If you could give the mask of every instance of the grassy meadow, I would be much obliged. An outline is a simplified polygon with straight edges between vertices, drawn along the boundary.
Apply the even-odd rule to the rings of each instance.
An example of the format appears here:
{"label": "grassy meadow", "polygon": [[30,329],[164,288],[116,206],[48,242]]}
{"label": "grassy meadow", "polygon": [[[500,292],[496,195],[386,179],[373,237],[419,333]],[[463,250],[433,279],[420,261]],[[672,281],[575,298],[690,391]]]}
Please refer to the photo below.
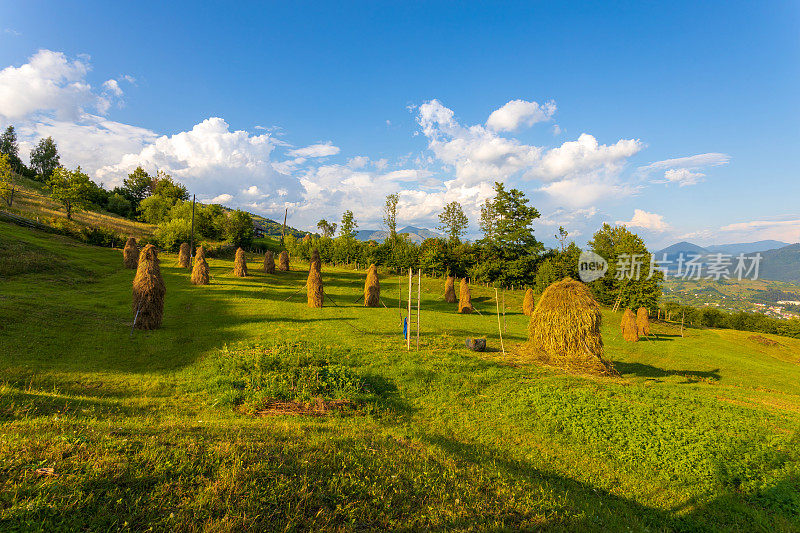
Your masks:
{"label": "grassy meadow", "polygon": [[[167,291],[163,329],[132,332],[131,287],[134,271],[123,269],[121,251],[87,246],[0,222],[0,531],[149,530],[190,531],[411,529],[416,530],[697,531],[800,531],[800,340],[769,336],[777,345],[760,342],[744,331],[686,329],[684,338],[675,324],[654,323],[655,339],[625,344],[618,329],[620,314],[605,310],[603,331],[606,353],[622,376],[616,378],[576,375],[527,363],[515,348],[527,339],[527,318],[521,312],[522,291],[505,292],[505,356],[500,350],[493,289],[473,285],[473,305],[483,314],[459,315],[442,299],[443,280],[423,278],[420,349],[405,350],[397,293],[408,291],[407,278],[381,274],[381,297],[386,307],[366,309],[356,301],[362,293],[365,272],[323,267],[324,288],[330,298],[323,309],[308,309],[304,287],[307,265],[294,263],[292,273],[263,274],[260,258],[249,256],[250,277],[234,278],[232,260],[210,259],[212,284],[194,287],[173,253],[160,255]],[[492,351],[477,354],[464,349],[465,337],[485,336]]]}

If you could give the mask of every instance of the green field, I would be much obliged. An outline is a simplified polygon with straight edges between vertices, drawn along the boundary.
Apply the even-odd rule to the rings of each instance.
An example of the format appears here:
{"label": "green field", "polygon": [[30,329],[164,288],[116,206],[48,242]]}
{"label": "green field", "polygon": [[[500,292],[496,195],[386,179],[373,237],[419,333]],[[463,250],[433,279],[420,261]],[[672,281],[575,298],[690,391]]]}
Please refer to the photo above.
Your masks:
{"label": "green field", "polygon": [[[323,267],[324,290],[333,298],[323,310],[305,307],[305,264],[290,273],[264,274],[251,256],[249,278],[234,278],[231,261],[211,259],[212,285],[195,287],[170,253],[160,256],[167,289],[164,328],[131,334],[131,283],[134,271],[122,269],[121,251],[89,246],[0,223],[0,531],[181,530],[187,531],[412,529],[465,530],[665,531],[680,530],[798,531],[800,522],[800,340],[768,336],[780,345],[761,344],[742,331],[688,329],[684,338],[673,324],[655,323],[656,340],[625,344],[618,330],[619,315],[606,310],[603,332],[607,355],[621,374],[620,378],[583,377],[526,363],[512,353],[473,353],[464,348],[465,336],[486,336],[492,349],[500,347],[493,289],[473,286],[473,303],[484,315],[462,316],[442,300],[442,280],[423,279],[420,348],[407,351],[400,332],[397,276],[381,275],[382,297],[388,308],[366,309],[354,302],[363,289],[364,272]],[[527,318],[520,312],[522,292],[506,293],[505,344],[509,352],[526,339]],[[301,414],[276,410],[271,398],[291,402]],[[345,404],[317,417],[315,407]]]}

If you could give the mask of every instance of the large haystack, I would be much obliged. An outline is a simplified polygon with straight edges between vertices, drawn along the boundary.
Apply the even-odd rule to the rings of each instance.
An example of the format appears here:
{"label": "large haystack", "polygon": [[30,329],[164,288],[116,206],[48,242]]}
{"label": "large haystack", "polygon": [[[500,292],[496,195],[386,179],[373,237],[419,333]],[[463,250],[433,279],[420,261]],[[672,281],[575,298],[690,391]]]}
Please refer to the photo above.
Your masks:
{"label": "large haystack", "polygon": [[288,252],[284,250],[279,255],[279,264],[278,269],[281,271],[289,271],[290,269]]}
{"label": "large haystack", "polygon": [[275,272],[275,265],[274,256],[271,251],[266,251],[264,258],[264,262],[263,269],[265,273],[272,274]]}
{"label": "large haystack", "polygon": [[469,286],[466,278],[462,278],[460,285],[460,294],[458,306],[459,312],[463,314],[468,314],[472,312],[473,308],[471,304],[471,295]]}
{"label": "large haystack", "polygon": [[320,263],[316,262],[310,265],[307,283],[307,303],[309,308],[319,308],[323,307],[324,295],[321,274],[321,270]]}
{"label": "large haystack", "polygon": [[621,326],[623,338],[627,341],[634,342],[639,340],[638,330],[636,316],[632,310],[626,309],[622,317]]}
{"label": "large haystack", "polygon": [[164,306],[164,298],[166,290],[160,271],[156,248],[152,245],[147,245],[141,251],[136,275],[133,281],[133,288],[132,292],[133,300],[132,308],[135,318],[135,328],[140,329],[155,329],[161,326]]}
{"label": "large haystack", "polygon": [[599,305],[592,295],[587,285],[579,281],[566,278],[552,284],[544,291],[531,315],[529,326],[529,345],[536,357],[544,362],[560,366],[573,367],[606,373],[614,373],[613,367],[603,360],[603,343],[600,329],[602,320],[602,315]]}
{"label": "large haystack", "polygon": [[205,258],[205,249],[201,246],[197,248],[191,278],[191,283],[195,285],[205,285],[209,284],[210,277],[208,264]]}
{"label": "large haystack", "polygon": [[531,288],[528,288],[525,293],[523,300],[523,313],[527,316],[531,316],[535,308],[535,301],[533,291]]}
{"label": "large haystack", "polygon": [[444,298],[447,303],[456,303],[457,300],[454,288],[454,276],[448,276],[445,283],[445,291]]}
{"label": "large haystack", "polygon": [[140,251],[135,238],[129,237],[127,240],[123,250],[123,254],[124,264],[126,268],[136,269],[138,266]]}
{"label": "large haystack", "polygon": [[636,319],[637,328],[637,332],[639,336],[645,336],[645,337],[650,335],[650,327],[649,314],[648,310],[644,307],[640,307],[637,312]]}
{"label": "large haystack", "polygon": [[245,252],[242,248],[238,248],[236,252],[233,272],[235,276],[242,277],[247,277],[247,268]]}
{"label": "large haystack", "polygon": [[191,266],[190,248],[188,243],[185,242],[180,245],[178,260],[179,266],[183,268],[190,268]]}
{"label": "large haystack", "polygon": [[364,305],[367,307],[378,307],[380,303],[380,284],[378,276],[377,268],[375,264],[371,264],[367,274],[364,289]]}
{"label": "large haystack", "polygon": [[320,255],[317,249],[315,248],[314,248],[311,253],[310,258],[310,265],[314,265],[315,263],[318,265],[317,269],[321,269],[321,260]]}

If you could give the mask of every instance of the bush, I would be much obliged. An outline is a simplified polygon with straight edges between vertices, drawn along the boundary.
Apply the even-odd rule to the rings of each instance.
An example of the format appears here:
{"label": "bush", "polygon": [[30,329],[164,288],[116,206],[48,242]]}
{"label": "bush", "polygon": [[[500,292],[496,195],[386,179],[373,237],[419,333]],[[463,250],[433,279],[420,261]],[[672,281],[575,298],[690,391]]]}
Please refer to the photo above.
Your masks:
{"label": "bush", "polygon": [[191,221],[186,219],[176,219],[160,224],[154,233],[154,238],[160,247],[173,251],[177,250],[182,242],[189,242],[191,235]]}

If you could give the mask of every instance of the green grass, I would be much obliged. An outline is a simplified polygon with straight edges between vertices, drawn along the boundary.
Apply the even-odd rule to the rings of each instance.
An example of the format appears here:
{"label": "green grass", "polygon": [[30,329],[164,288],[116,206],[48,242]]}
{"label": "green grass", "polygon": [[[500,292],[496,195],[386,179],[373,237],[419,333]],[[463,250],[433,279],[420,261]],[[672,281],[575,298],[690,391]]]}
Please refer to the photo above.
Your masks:
{"label": "green grass", "polygon": [[[303,270],[269,275],[259,272],[260,258],[250,257],[250,278],[234,278],[231,261],[211,259],[212,285],[193,287],[170,253],[161,256],[167,291],[163,329],[131,334],[130,294],[133,271],[122,269],[121,251],[82,246],[66,239],[0,223],[0,530],[238,530],[369,529],[663,531],[684,530],[794,531],[800,529],[800,340],[774,337],[782,346],[763,346],[739,331],[689,329],[683,339],[673,324],[654,324],[659,339],[626,344],[618,331],[619,315],[606,311],[603,332],[607,355],[623,376],[617,379],[575,375],[523,363],[498,351],[476,354],[462,347],[466,336],[486,336],[490,347],[499,348],[493,290],[473,286],[473,303],[484,315],[459,315],[441,299],[442,280],[423,279],[420,348],[407,351],[399,330],[398,278],[382,274],[382,298],[388,308],[366,309],[354,302],[362,291],[365,272],[323,268],[325,290],[337,304],[316,310],[306,308]],[[317,397],[352,400],[354,408],[324,416],[258,415],[268,398],[307,402]],[[525,340],[527,320],[520,312],[522,292],[506,293],[506,350]],[[54,468],[55,477],[35,473],[41,467]]]}

